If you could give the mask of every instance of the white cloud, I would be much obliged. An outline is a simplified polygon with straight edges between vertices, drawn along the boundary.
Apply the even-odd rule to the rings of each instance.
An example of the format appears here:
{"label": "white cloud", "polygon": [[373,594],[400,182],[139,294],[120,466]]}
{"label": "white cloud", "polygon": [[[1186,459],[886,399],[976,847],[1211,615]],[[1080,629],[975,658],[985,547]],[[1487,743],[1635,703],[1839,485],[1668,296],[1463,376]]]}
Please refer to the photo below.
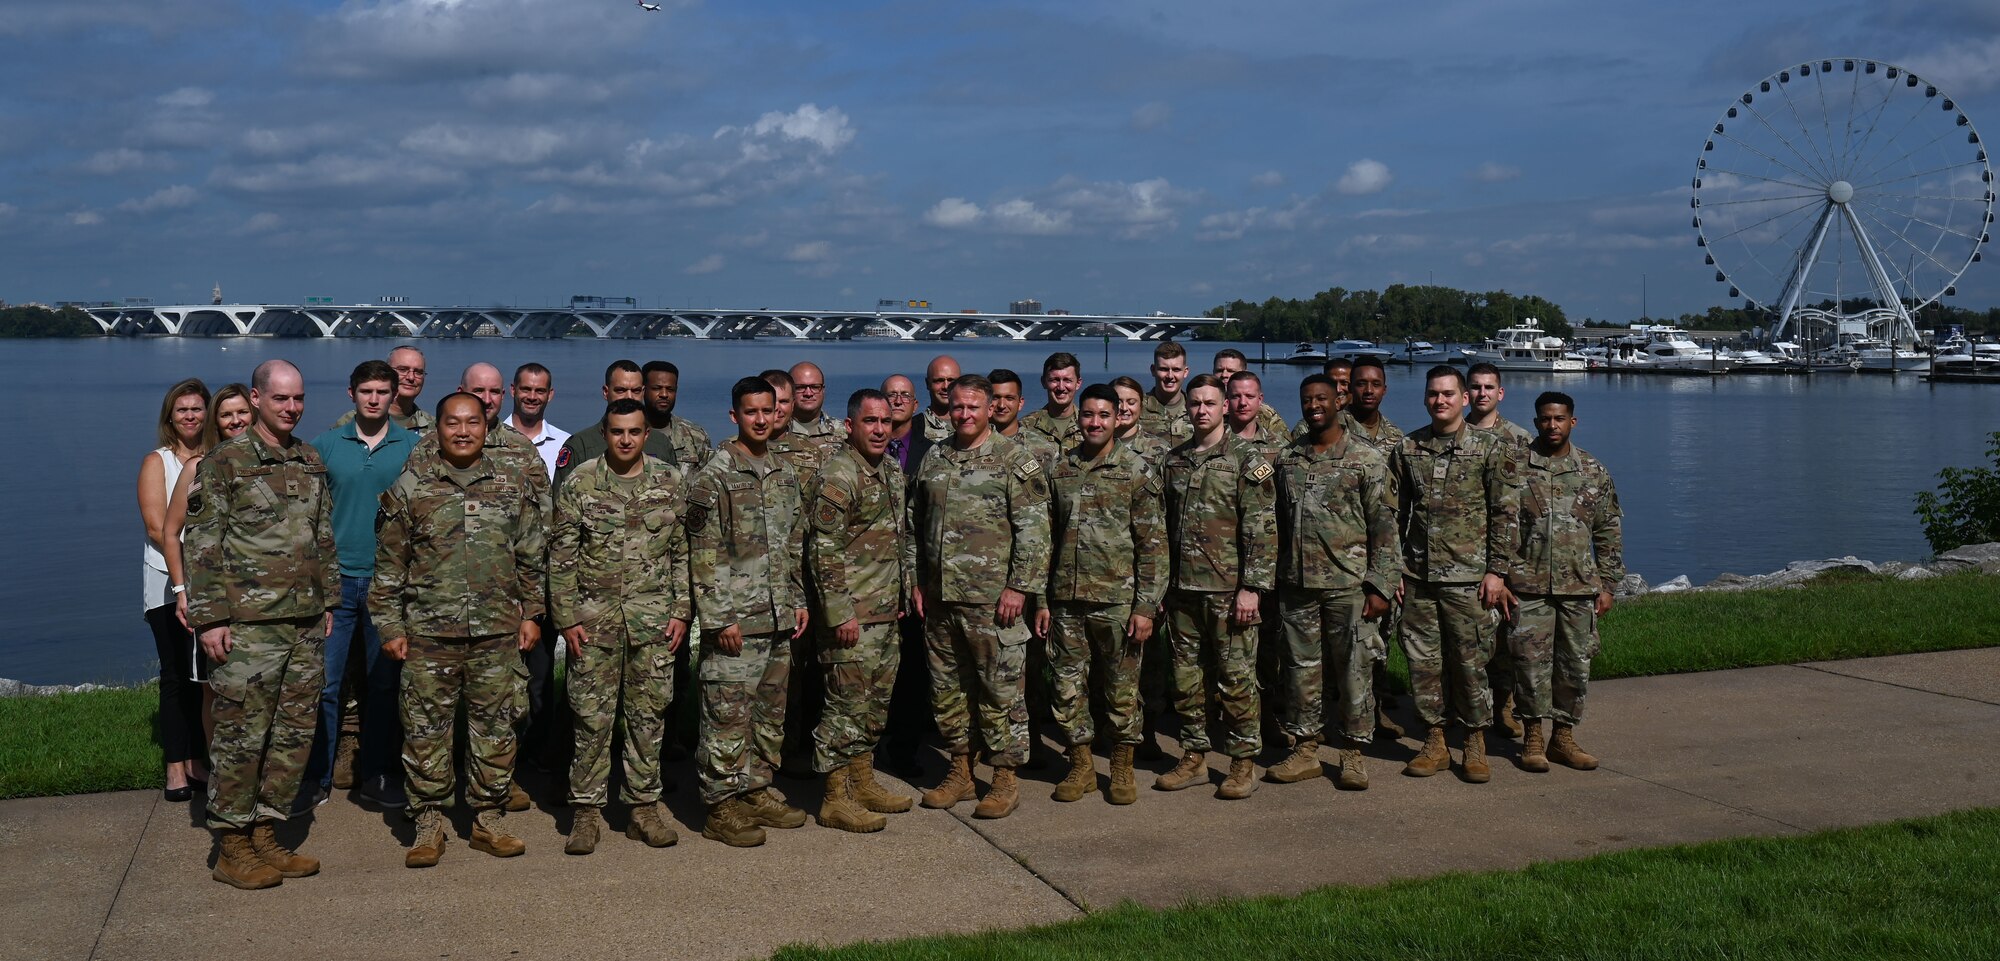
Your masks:
{"label": "white cloud", "polygon": [[81,226],[89,226],[101,224],[103,220],[102,215],[94,211],[86,210],[79,210],[71,213],[66,217],[72,225]]}
{"label": "white cloud", "polygon": [[142,151],[129,148],[115,148],[96,152],[81,163],[78,168],[90,174],[109,175],[146,168],[155,165],[157,161],[150,155]]}
{"label": "white cloud", "polygon": [[267,232],[277,229],[282,223],[281,219],[277,214],[269,212],[259,212],[246,220],[236,231],[242,234],[253,234]]}
{"label": "white cloud", "polygon": [[207,106],[214,101],[214,93],[208,89],[192,86],[178,88],[157,98],[157,103],[170,108],[199,108]]}
{"label": "white cloud", "polygon": [[1171,229],[1176,225],[1177,211],[1196,199],[1193,192],[1177,188],[1163,177],[1134,182],[1084,182],[1072,177],[1065,177],[1053,184],[1044,200],[1044,205],[1074,216],[1080,223],[1118,227],[1119,236],[1131,238]]}
{"label": "white cloud", "polygon": [[1387,165],[1376,160],[1364,158],[1351,164],[1337,182],[1336,187],[1341,193],[1351,195],[1364,195],[1377,193],[1386,188],[1394,177]]}
{"label": "white cloud", "polygon": [[1131,119],[1131,128],[1137,131],[1150,131],[1164,126],[1171,121],[1174,111],[1170,104],[1159,101],[1153,101],[1142,105],[1134,110]]}
{"label": "white cloud", "polygon": [[768,112],[747,128],[725,126],[715,131],[715,140],[740,133],[765,139],[776,133],[786,140],[811,142],[827,153],[836,152],[854,139],[855,132],[846,114],[836,106],[822,110],[815,104],[806,102],[790,113]]}
{"label": "white cloud", "polygon": [[1908,57],[1905,62],[1927,80],[1934,82],[1946,93],[1955,96],[1987,92],[2000,87],[2000,36],[1952,41],[1929,53]]}
{"label": "white cloud", "polygon": [[1309,224],[1315,209],[1315,200],[1294,195],[1285,205],[1274,207],[1258,206],[1238,211],[1226,211],[1204,216],[1198,225],[1197,240],[1234,240],[1242,238],[1251,230],[1266,231],[1290,231]]}
{"label": "white cloud", "polygon": [[1467,175],[1474,181],[1484,183],[1499,183],[1519,178],[1522,172],[1519,167],[1488,160],[1478,165]]}
{"label": "white cloud", "polygon": [[1428,213],[1428,210],[1412,208],[1376,208],[1358,212],[1353,216],[1357,219],[1384,218],[1400,218],[1418,216]]}
{"label": "white cloud", "polygon": [[711,253],[684,268],[683,273],[690,275],[702,275],[715,273],[724,268],[726,261],[724,256],[718,253]]}
{"label": "white cloud", "polygon": [[1286,176],[1278,170],[1268,170],[1252,176],[1249,182],[1251,186],[1259,188],[1273,188],[1283,186],[1286,182]]}
{"label": "white cloud", "polygon": [[784,255],[786,260],[798,263],[812,263],[828,261],[832,256],[832,245],[829,241],[821,240],[797,244]]}
{"label": "white cloud", "polygon": [[923,219],[926,223],[943,228],[957,228],[971,226],[979,222],[984,217],[984,212],[979,205],[959,197],[948,197],[939,201],[925,212]]}
{"label": "white cloud", "polygon": [[189,185],[174,185],[162,189],[142,199],[129,200],[120,204],[118,209],[126,212],[143,214],[166,210],[184,208],[194,203],[197,198],[197,192]]}
{"label": "white cloud", "polygon": [[990,211],[990,218],[995,228],[1005,233],[1036,235],[1049,235],[1065,233],[1070,229],[1071,214],[1067,211],[1050,212],[1040,209],[1031,201],[1024,199],[1014,199],[993,206]]}
{"label": "white cloud", "polygon": [[472,127],[467,125],[437,123],[410,133],[400,141],[403,150],[463,165],[482,165],[490,163],[513,165],[530,165],[545,162],[561,148],[580,139],[546,127],[518,127],[502,126]]}
{"label": "white cloud", "polygon": [[0,219],[5,219],[10,218],[17,212],[17,208],[10,204],[0,202]]}
{"label": "white cloud", "polygon": [[305,193],[324,190],[373,191],[389,194],[425,194],[436,188],[463,183],[463,175],[458,172],[396,156],[354,156],[338,154],[318,154],[302,162],[282,162],[249,167],[217,166],[211,173],[210,182],[230,189],[259,194]]}

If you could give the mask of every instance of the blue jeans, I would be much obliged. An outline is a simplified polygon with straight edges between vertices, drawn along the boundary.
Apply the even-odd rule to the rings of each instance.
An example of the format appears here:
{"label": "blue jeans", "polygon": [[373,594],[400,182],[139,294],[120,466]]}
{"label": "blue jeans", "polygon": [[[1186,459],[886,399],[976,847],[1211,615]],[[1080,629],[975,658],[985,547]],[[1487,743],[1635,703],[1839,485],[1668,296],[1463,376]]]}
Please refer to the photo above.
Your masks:
{"label": "blue jeans", "polygon": [[331,759],[340,730],[341,693],[353,643],[362,644],[366,675],[361,698],[360,739],[356,760],[357,783],[377,775],[401,776],[400,756],[401,734],[397,703],[402,663],[382,655],[381,641],[366,607],[371,578],[342,576],[339,606],[333,611],[332,632],[325,645],[326,681],[320,697],[318,730],[306,772],[307,781],[329,790],[332,780]]}

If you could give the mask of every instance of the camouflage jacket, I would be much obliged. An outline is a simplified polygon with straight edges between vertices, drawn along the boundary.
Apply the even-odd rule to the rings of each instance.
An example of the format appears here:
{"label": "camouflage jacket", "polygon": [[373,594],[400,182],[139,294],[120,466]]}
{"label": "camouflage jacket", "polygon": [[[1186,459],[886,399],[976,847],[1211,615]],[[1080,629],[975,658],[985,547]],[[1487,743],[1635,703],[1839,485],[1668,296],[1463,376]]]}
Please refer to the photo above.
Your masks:
{"label": "camouflage jacket", "polygon": [[553,517],[549,527],[549,579],[552,622],[559,630],[582,623],[589,630],[607,622],[618,625],[636,639],[654,639],[663,635],[671,619],[692,620],[688,541],[683,521],[687,491],[679,469],[657,458],[645,455],[637,482],[619,480],[604,457],[594,458],[576,467],[557,490]]}
{"label": "camouflage jacket", "polygon": [[[1259,408],[1258,421],[1260,433],[1272,438],[1287,438],[1290,433],[1290,429],[1282,415],[1269,403],[1265,403]],[[1285,442],[1280,440],[1281,445]]]}
{"label": "camouflage jacket", "polygon": [[1396,484],[1405,573],[1425,583],[1472,583],[1490,573],[1511,578],[1518,566],[1518,543],[1508,520],[1515,517],[1520,505],[1519,466],[1509,447],[1491,433],[1465,428],[1441,437],[1428,425],[1404,437],[1390,457],[1391,474]]}
{"label": "camouflage jacket", "polygon": [[[532,442],[517,431],[508,428],[504,425],[489,427],[483,445],[483,460],[490,460],[492,470],[515,470],[524,474],[525,484],[539,500],[539,518],[544,522],[552,509],[552,486],[546,464]],[[406,465],[406,471],[444,465],[437,431],[433,430],[422,435],[414,446]]]}
{"label": "camouflage jacket", "polygon": [[746,636],[794,630],[793,611],[807,607],[801,569],[805,529],[801,519],[801,491],[796,473],[783,456],[768,452],[760,469],[736,443],[725,442],[690,476],[687,515],[696,611],[703,620],[703,631],[717,631],[735,623]]}
{"label": "camouflage jacket", "polygon": [[258,437],[254,428],[218,445],[203,458],[189,489],[183,544],[188,580],[188,620],[197,630],[230,622],[289,620],[320,616],[340,602],[340,578],[331,516],[332,498],[325,465],[312,445],[296,437],[288,448],[271,447]]}
{"label": "camouflage jacket", "polygon": [[[428,433],[435,429],[435,418],[430,412],[419,407],[410,415],[406,417],[395,412],[392,406],[390,413],[390,420],[402,428],[420,434]],[[338,418],[330,427],[337,428],[345,426],[355,420],[356,412],[350,408]]]}
{"label": "camouflage jacket", "polygon": [[1192,438],[1193,430],[1187,415],[1184,400],[1184,392],[1173,404],[1163,404],[1150,391],[1143,396],[1138,422],[1141,429],[1154,434],[1166,440],[1170,447]]}
{"label": "camouflage jacket", "polygon": [[[832,416],[823,409],[818,417],[810,421],[793,420],[787,433],[802,438],[809,438],[830,443],[831,447],[836,448],[846,442],[848,433],[843,420]],[[830,459],[837,449],[829,449],[825,459]]]}
{"label": "camouflage jacket", "polygon": [[1024,427],[1019,427],[1013,434],[1005,436],[1017,443],[1038,460],[1044,470],[1050,469],[1058,462],[1069,445],[1060,446],[1045,434],[1028,430]]}
{"label": "camouflage jacket", "polygon": [[1548,457],[1529,449],[1522,472],[1525,478],[1518,517],[1523,558],[1513,586],[1519,592],[1550,595],[1587,595],[1614,590],[1626,574],[1622,557],[1622,515],[1613,481],[1601,462],[1586,452],[1573,447],[1566,456]]}
{"label": "camouflage jacket", "polygon": [[[608,450],[609,446],[600,421],[574,433],[566,439],[558,453],[554,481],[556,486],[560,488],[572,471],[584,463],[603,456]],[[671,425],[668,429],[650,431],[643,449],[644,455],[658,459],[686,473],[703,459],[704,451],[682,451],[674,441],[674,431]],[[683,422],[677,418],[676,425]]]}
{"label": "camouflage jacket", "polygon": [[[1275,434],[1264,428],[1261,422],[1257,425],[1257,437],[1247,439],[1239,434],[1235,435],[1246,442],[1275,467],[1280,456],[1293,439],[1282,433]],[[1229,428],[1230,433],[1235,434],[1233,426]]]}
{"label": "camouflage jacket", "polygon": [[947,416],[936,413],[927,406],[921,413],[921,430],[924,436],[933,443],[944,443],[953,437],[955,430]]}
{"label": "camouflage jacket", "polygon": [[1051,413],[1045,407],[1023,416],[1020,420],[1021,429],[1025,432],[1032,432],[1045,437],[1054,444],[1058,452],[1066,451],[1081,442],[1081,430],[1074,413],[1067,417],[1058,416]]}
{"label": "camouflage jacket", "polygon": [[771,453],[787,462],[793,469],[802,487],[809,486],[824,463],[845,446],[843,442],[833,439],[829,436],[807,436],[788,432],[771,439],[767,445]]}
{"label": "camouflage jacket", "polygon": [[1077,446],[1066,451],[1051,470],[1053,560],[1047,595],[1049,600],[1131,605],[1135,614],[1156,618],[1165,588],[1165,527],[1159,478],[1136,452],[1115,442],[1095,459],[1087,459]]}
{"label": "camouflage jacket", "polygon": [[[1372,430],[1363,424],[1349,411],[1343,410],[1340,415],[1340,424],[1346,434],[1366,443],[1387,457],[1391,455],[1406,435],[1385,414],[1379,417],[1376,427]],[[1304,425],[1303,420],[1296,430],[1302,432]]]}
{"label": "camouflage jacket", "polygon": [[886,457],[873,469],[850,447],[844,447],[822,467],[811,487],[812,517],[806,561],[817,591],[823,626],[831,628],[857,618],[860,624],[891,623],[904,608],[909,582],[905,564],[906,479],[894,461]]}
{"label": "camouflage jacket", "polygon": [[1513,446],[1515,453],[1519,456],[1524,456],[1527,449],[1535,439],[1533,434],[1511,421],[1501,416],[1491,428],[1480,428],[1472,425],[1468,419],[1467,426],[1499,437]]}
{"label": "camouflage jacket", "polygon": [[1152,472],[1158,474],[1163,465],[1165,455],[1174,445],[1158,435],[1141,429],[1135,431],[1128,437],[1116,437],[1118,445],[1129,450],[1140,457]]}
{"label": "camouflage jacket", "polygon": [[992,604],[1006,588],[1034,597],[1047,587],[1050,548],[1049,495],[1045,468],[1026,446],[996,432],[976,447],[962,451],[950,443],[935,445],[925,455],[913,481],[907,512],[906,564],[917,576],[927,602]]}
{"label": "camouflage jacket", "polygon": [[1280,544],[1278,580],[1285,585],[1316,591],[1373,589],[1384,598],[1393,598],[1400,581],[1402,559],[1397,531],[1397,503],[1386,456],[1359,440],[1345,435],[1325,452],[1316,452],[1308,438],[1300,438],[1285,448],[1277,464]]}
{"label": "camouflage jacket", "polygon": [[1205,451],[1197,451],[1193,439],[1179,445],[1166,455],[1162,472],[1171,561],[1170,588],[1192,591],[1270,590],[1274,586],[1277,545],[1274,469],[1250,443],[1226,431],[1222,442]]}
{"label": "camouflage jacket", "polygon": [[380,637],[482,637],[515,632],[522,620],[539,616],[546,610],[544,500],[523,480],[533,477],[547,483],[544,471],[519,472],[488,452],[472,467],[464,484],[438,455],[419,465],[414,459],[382,498],[377,520],[376,572],[370,587],[369,608]]}

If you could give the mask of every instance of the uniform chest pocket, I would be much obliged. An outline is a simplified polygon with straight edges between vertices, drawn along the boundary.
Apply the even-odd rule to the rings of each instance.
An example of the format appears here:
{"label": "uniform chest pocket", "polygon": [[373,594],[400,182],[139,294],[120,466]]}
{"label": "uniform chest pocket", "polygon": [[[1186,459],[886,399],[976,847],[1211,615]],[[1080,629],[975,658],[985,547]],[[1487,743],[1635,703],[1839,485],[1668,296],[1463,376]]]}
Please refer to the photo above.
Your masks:
{"label": "uniform chest pocket", "polygon": [[264,510],[275,510],[282,505],[285,482],[278,468],[273,466],[254,466],[241,469],[236,474],[239,497],[248,505]]}
{"label": "uniform chest pocket", "polygon": [[625,527],[625,520],[622,512],[615,507],[599,506],[584,510],[580,518],[583,527],[590,531],[593,537],[610,538]]}
{"label": "uniform chest pocket", "polygon": [[649,535],[658,535],[667,530],[678,521],[679,514],[670,507],[663,506],[647,510],[642,516],[641,521],[643,526]]}
{"label": "uniform chest pocket", "polygon": [[455,497],[435,494],[414,496],[409,503],[410,529],[411,540],[418,543],[428,543],[456,531],[461,523],[462,513],[460,500]]}

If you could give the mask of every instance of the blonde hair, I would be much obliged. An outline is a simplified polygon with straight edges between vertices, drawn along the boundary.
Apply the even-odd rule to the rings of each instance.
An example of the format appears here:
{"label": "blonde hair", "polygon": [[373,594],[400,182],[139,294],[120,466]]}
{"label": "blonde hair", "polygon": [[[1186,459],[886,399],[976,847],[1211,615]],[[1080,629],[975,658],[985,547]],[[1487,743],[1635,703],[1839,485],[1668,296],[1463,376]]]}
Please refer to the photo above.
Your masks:
{"label": "blonde hair", "polygon": [[217,391],[210,402],[208,418],[204,430],[203,451],[214,447],[221,439],[219,432],[219,418],[221,403],[232,398],[241,398],[246,404],[250,404],[250,388],[240,383],[231,383]]}

